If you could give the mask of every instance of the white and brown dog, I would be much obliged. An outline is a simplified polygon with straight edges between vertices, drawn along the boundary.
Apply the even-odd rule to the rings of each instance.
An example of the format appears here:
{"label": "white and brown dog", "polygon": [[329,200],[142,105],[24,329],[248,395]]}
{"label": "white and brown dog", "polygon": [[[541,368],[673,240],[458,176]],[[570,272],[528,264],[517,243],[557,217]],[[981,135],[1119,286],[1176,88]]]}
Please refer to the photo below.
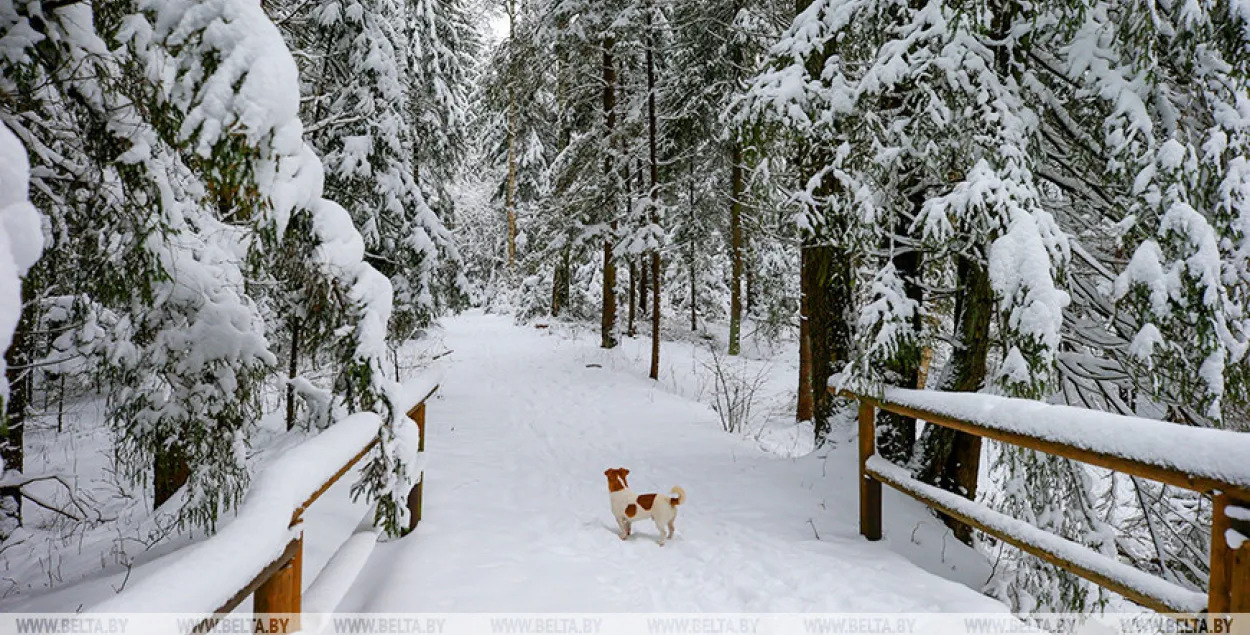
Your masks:
{"label": "white and brown dog", "polygon": [[662,497],[654,493],[638,495],[630,491],[626,478],[630,470],[623,468],[614,468],[604,471],[607,478],[612,512],[620,529],[620,537],[623,541],[631,534],[631,522],[649,517],[654,521],[659,531],[659,545],[664,545],[665,541],[674,535],[674,524],[678,506],[685,501],[685,492],[680,486],[674,486],[671,490],[672,497]]}

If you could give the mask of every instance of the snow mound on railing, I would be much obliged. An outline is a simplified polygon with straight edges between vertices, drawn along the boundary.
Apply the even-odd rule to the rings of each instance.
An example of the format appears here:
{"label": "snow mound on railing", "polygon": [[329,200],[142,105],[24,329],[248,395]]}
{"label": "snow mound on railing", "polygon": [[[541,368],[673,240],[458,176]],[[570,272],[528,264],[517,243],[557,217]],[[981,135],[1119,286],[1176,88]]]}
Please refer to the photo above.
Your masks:
{"label": "snow mound on railing", "polygon": [[1223,482],[1250,490],[1250,434],[1225,430],[1201,428],[1068,406],[984,394],[886,388],[879,398],[886,402],[927,411],[996,430],[1024,435],[1118,457],[1171,468],[1189,475]]}
{"label": "snow mound on railing", "polygon": [[406,413],[432,393],[441,383],[441,374],[433,371],[428,371],[416,375],[404,381],[395,404],[396,408],[402,413]]}
{"label": "snow mound on railing", "polygon": [[209,539],[183,550],[175,561],[150,574],[122,593],[91,608],[96,613],[165,612],[198,613],[207,617],[233,597],[282,553],[289,542],[298,536],[300,528],[288,529],[294,511],[378,435],[381,419],[374,413],[359,413],[348,417],[312,438],[283,453],[269,464],[253,482],[234,520]]}
{"label": "snow mound on railing", "polygon": [[1028,523],[999,513],[961,496],[924,483],[913,478],[908,470],[892,463],[877,454],[867,460],[867,467],[905,487],[1000,532],[1044,550],[1150,597],[1161,599],[1174,609],[1197,612],[1205,608],[1207,599],[1204,594],[1189,590],[1100,554],[1089,548],[1049,533]]}

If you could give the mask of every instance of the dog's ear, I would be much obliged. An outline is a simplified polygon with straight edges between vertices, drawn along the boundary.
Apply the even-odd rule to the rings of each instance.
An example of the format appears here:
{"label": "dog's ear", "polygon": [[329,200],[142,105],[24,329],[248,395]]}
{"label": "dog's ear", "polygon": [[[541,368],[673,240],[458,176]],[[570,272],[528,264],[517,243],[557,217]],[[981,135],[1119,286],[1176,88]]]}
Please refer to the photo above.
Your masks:
{"label": "dog's ear", "polygon": [[615,469],[611,468],[610,468],[604,471],[605,476],[611,477]]}
{"label": "dog's ear", "polygon": [[630,472],[628,469],[624,468],[620,468],[620,473],[621,471],[622,476],[627,476]]}

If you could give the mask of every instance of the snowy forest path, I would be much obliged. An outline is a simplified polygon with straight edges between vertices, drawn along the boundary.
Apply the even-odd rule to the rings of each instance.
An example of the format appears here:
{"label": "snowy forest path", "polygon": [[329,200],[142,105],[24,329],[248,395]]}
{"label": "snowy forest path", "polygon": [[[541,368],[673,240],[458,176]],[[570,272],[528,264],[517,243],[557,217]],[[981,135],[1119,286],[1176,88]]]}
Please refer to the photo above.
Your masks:
{"label": "snowy forest path", "polygon": [[[588,341],[515,325],[510,317],[470,314],[443,321],[445,344],[456,352],[447,359],[439,395],[429,406],[427,445],[430,457],[422,523],[411,536],[379,545],[338,610],[348,612],[714,611],[718,612],[951,611],[1003,612],[1004,606],[962,585],[930,574],[881,545],[866,542],[855,533],[854,483],[843,477],[814,482],[808,463],[767,453],[748,440],[722,431],[714,413],[704,404],[670,393],[644,375],[587,365],[603,354]],[[610,513],[604,469],[629,467],[631,488],[637,492],[666,492],[681,484],[689,495],[676,520],[676,538],[661,548],[651,521],[636,523],[633,537],[621,542]],[[817,514],[833,516],[832,536],[828,519],[808,520]]]}

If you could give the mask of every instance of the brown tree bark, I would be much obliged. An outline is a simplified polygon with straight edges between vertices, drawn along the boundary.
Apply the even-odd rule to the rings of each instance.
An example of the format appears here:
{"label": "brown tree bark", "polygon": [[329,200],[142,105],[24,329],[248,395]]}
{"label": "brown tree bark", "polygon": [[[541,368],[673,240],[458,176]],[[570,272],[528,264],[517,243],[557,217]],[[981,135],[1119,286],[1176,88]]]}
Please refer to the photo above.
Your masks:
{"label": "brown tree bark", "polygon": [[[980,262],[960,255],[955,263],[959,291],[956,297],[955,316],[955,341],[948,370],[944,375],[941,390],[951,392],[977,392],[986,379],[989,344],[989,331],[993,310],[993,295],[987,268]],[[981,437],[938,426],[927,426],[921,442],[922,454],[918,477],[925,482],[972,499],[976,496],[981,450]],[[971,545],[972,528],[952,518],[944,517],[945,521],[957,538]]]}
{"label": "brown tree bark", "polygon": [[[601,347],[606,348],[614,348],[617,343],[615,332],[616,314],[616,268],[613,252],[613,244],[617,227],[614,194],[610,194],[606,206],[607,212],[613,219],[610,223],[610,232],[604,239],[603,260],[602,318],[601,323]],[[602,96],[606,137],[604,141],[605,154],[604,169],[606,180],[612,180],[613,162],[609,148],[616,121],[616,74],[612,51],[614,44],[613,38],[605,37],[603,45],[602,73],[604,83]]]}
{"label": "brown tree bark", "polygon": [[804,251],[803,266],[807,284],[808,333],[810,352],[810,378],[813,396],[813,419],[818,442],[828,435],[835,399],[827,389],[829,380],[837,369],[848,360],[852,349],[852,332],[848,315],[849,308],[854,306],[855,266],[853,255],[845,249],[830,244],[813,242]]}
{"label": "brown tree bark", "polygon": [[[655,41],[650,10],[647,15],[648,37],[648,45],[646,56],[648,91],[648,109],[650,200],[650,221],[657,226],[660,222],[657,202],[658,188],[657,125],[655,91],[654,50]],[[659,371],[661,311],[660,301],[661,285],[661,257],[658,247],[651,250],[651,259],[652,327],[651,334],[652,344],[649,378],[658,380]]]}
{"label": "brown tree bark", "polygon": [[[510,273],[515,265],[517,227],[515,194],[516,186],[516,111],[515,92],[510,81],[508,90],[507,135],[507,155],[508,171],[505,196],[505,204],[507,219],[507,269]],[[515,0],[508,0],[507,5],[508,23],[509,27],[508,38],[510,46],[513,42],[516,8]]]}
{"label": "brown tree bark", "polygon": [[[37,357],[35,349],[34,285],[28,278],[22,285],[22,300],[23,308],[9,348],[5,351],[6,377],[9,384],[9,396],[5,406],[4,418],[0,422],[0,460],[3,466],[0,475],[9,470],[20,472],[24,470],[24,432],[28,418],[33,389],[30,367]],[[15,519],[18,525],[22,525],[22,497],[20,487],[0,488],[0,508]]]}
{"label": "brown tree bark", "polygon": [[297,317],[293,317],[291,323],[291,347],[288,371],[288,384],[286,388],[286,430],[290,430],[294,428],[295,414],[295,391],[292,383],[298,372],[298,359],[300,348],[301,320]]}
{"label": "brown tree bark", "polygon": [[[691,236],[688,246],[687,253],[689,280],[689,299],[691,332],[697,332],[698,328],[697,317],[697,255],[695,242]],[[688,196],[689,223],[693,227],[696,216],[695,201],[694,170],[693,158],[689,163]]]}
{"label": "brown tree bark", "polygon": [[[648,311],[650,290],[649,292],[650,275],[644,275],[639,282],[638,293],[638,301],[640,309],[640,315],[645,317],[649,315]],[[639,268],[643,271],[649,271],[647,256],[644,254],[639,256],[638,263]]]}
{"label": "brown tree bark", "polygon": [[809,321],[809,288],[809,282],[806,264],[808,257],[808,251],[807,247],[801,247],[799,333],[799,378],[797,392],[797,401],[796,420],[802,422],[813,421],[815,407],[812,380],[811,345]]}
{"label": "brown tree bark", "polygon": [[629,291],[628,329],[627,332],[630,337],[634,337],[638,334],[635,327],[636,309],[638,268],[631,258],[629,265],[629,277],[630,275]]}
{"label": "brown tree bark", "polygon": [[[895,463],[906,464],[912,460],[916,443],[916,422],[914,418],[878,409],[877,420],[878,431],[877,452]],[[905,245],[897,246],[891,261],[898,275],[903,280],[905,295],[920,307],[923,302],[923,289],[918,283],[921,274],[922,258],[919,250]],[[887,369],[897,378],[893,383],[904,388],[920,388],[922,352],[918,342],[908,348],[900,351]],[[897,237],[908,237],[911,219],[900,214],[894,223],[893,234]],[[921,190],[909,197],[913,213],[920,212],[925,197]],[[912,329],[919,334],[923,327],[921,313],[919,309],[913,318]]]}
{"label": "brown tree bark", "polygon": [[167,501],[187,482],[190,472],[190,467],[183,449],[175,443],[156,452],[154,457],[153,472],[154,495],[153,508],[157,508]]}
{"label": "brown tree bark", "polygon": [[740,353],[741,322],[742,312],[742,282],[743,268],[742,245],[743,240],[742,223],[742,198],[744,187],[742,164],[742,151],[741,142],[735,137],[731,147],[731,194],[730,217],[731,249],[731,294],[728,355],[736,355]]}

